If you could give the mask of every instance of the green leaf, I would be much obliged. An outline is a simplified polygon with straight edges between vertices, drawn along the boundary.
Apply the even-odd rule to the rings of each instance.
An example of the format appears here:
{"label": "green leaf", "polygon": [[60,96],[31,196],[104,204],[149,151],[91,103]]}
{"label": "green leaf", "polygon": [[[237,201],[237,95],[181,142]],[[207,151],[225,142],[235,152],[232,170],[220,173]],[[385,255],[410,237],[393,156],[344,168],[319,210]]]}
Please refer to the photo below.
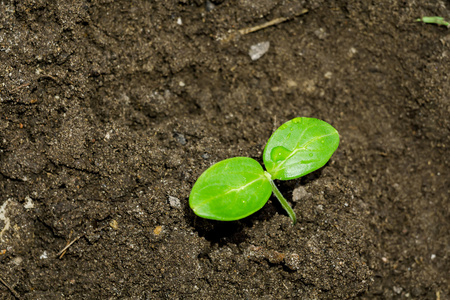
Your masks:
{"label": "green leaf", "polygon": [[257,211],[263,207],[268,200],[272,192],[269,176],[258,162],[253,159],[244,157],[235,157],[218,162],[209,168],[198,178],[191,191],[189,199],[189,204],[191,208],[198,216],[209,219],[225,221],[231,221],[241,219]]}
{"label": "green leaf", "polygon": [[273,133],[265,147],[263,155],[264,163],[268,172],[272,177],[272,179],[287,180],[297,178],[305,175],[320,168],[325,165],[339,145],[339,134],[332,126],[325,122],[314,118],[295,118],[285,123]]}

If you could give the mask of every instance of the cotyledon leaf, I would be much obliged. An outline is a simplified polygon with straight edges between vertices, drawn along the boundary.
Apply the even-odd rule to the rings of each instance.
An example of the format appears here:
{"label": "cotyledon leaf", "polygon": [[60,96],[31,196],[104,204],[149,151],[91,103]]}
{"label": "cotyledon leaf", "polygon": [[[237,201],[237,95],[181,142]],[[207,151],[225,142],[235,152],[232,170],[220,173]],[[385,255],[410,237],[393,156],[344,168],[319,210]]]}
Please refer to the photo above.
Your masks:
{"label": "cotyledon leaf", "polygon": [[189,204],[191,208],[198,216],[209,219],[225,221],[231,221],[241,219],[252,214],[262,208],[268,200],[272,192],[270,177],[256,160],[245,157],[235,157],[218,162],[209,168],[198,178],[191,191],[189,198]]}
{"label": "cotyledon leaf", "polygon": [[285,123],[281,126],[273,133],[265,147],[263,155],[264,163],[268,172],[272,177],[272,179],[287,180],[297,178],[316,170],[325,165],[337,148],[339,144],[339,135],[336,129],[329,124],[319,119],[302,117],[293,119]]}

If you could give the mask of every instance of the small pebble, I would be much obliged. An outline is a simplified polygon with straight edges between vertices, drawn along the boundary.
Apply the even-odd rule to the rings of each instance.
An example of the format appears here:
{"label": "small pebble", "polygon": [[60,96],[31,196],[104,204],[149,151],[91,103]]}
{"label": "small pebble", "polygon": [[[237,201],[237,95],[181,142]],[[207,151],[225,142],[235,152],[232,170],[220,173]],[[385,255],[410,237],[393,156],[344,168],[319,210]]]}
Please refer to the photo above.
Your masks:
{"label": "small pebble", "polygon": [[205,3],[205,8],[207,12],[209,12],[215,9],[216,5],[215,7],[215,4],[210,1],[207,0]]}
{"label": "small pebble", "polygon": [[174,133],[174,135],[173,135],[176,141],[182,145],[184,145],[188,142],[187,141],[183,134],[179,133]]}
{"label": "small pebble", "polygon": [[24,204],[24,208],[27,209],[31,209],[35,207],[33,202],[31,198],[32,197],[27,196],[25,197],[26,203]]}
{"label": "small pebble", "polygon": [[153,231],[153,232],[155,235],[159,235],[162,231],[162,226],[156,226]]}
{"label": "small pebble", "polygon": [[326,31],[322,28],[320,28],[316,30],[315,29],[314,33],[318,38],[322,40],[326,38],[328,36],[328,32],[327,34]]}
{"label": "small pebble", "polygon": [[249,55],[253,61],[257,60],[263,56],[269,49],[270,45],[270,42],[266,41],[267,42],[261,42],[257,44],[251,46],[248,55],[249,53]]}
{"label": "small pebble", "polygon": [[302,186],[295,188],[293,192],[292,199],[295,202],[299,202],[309,198],[313,195],[309,193],[308,193],[304,187]]}
{"label": "small pebble", "polygon": [[[16,257],[12,259],[12,262],[16,265],[18,266],[19,265],[23,262],[23,258],[19,257]],[[46,254],[45,258],[47,258],[48,257],[46,252],[44,250],[45,256]],[[42,255],[41,258],[42,260]]]}
{"label": "small pebble", "polygon": [[352,46],[349,50],[347,56],[348,54],[348,57],[352,58],[358,51],[353,47]]}
{"label": "small pebble", "polygon": [[169,196],[169,203],[171,207],[180,209],[181,207],[181,203],[179,199],[175,197],[171,196]]}
{"label": "small pebble", "polygon": [[119,229],[118,228],[118,223],[117,221],[113,219],[114,220],[111,220],[109,224],[111,228],[113,228],[115,230]]}

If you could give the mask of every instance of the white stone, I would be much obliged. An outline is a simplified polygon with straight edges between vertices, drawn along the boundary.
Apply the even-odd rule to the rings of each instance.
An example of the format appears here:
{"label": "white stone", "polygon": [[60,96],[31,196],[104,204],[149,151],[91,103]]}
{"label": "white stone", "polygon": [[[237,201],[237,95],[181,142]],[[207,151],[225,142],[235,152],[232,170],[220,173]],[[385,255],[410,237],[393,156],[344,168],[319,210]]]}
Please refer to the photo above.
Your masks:
{"label": "white stone", "polygon": [[47,259],[48,258],[48,254],[47,251],[43,251],[43,253],[41,254],[39,258],[42,259]]}
{"label": "white stone", "polygon": [[305,201],[303,200],[306,199],[311,198],[312,194],[308,193],[304,187],[302,186],[295,188],[293,192],[292,199],[295,202]]}
{"label": "white stone", "polygon": [[4,223],[4,225],[3,229],[0,230],[0,241],[4,241],[3,239],[3,235],[6,231],[10,229],[10,220],[7,216],[6,218],[6,210],[7,206],[11,201],[12,203],[12,199],[7,199],[0,208],[0,221],[1,219]]}
{"label": "white stone", "polygon": [[180,209],[181,207],[181,203],[179,199],[175,197],[171,196],[169,196],[169,202],[170,206],[176,208]]}
{"label": "white stone", "polygon": [[270,42],[268,41],[264,42],[261,42],[257,44],[251,46],[248,55],[249,53],[249,55],[253,61],[257,60],[263,56],[269,49],[270,45]]}

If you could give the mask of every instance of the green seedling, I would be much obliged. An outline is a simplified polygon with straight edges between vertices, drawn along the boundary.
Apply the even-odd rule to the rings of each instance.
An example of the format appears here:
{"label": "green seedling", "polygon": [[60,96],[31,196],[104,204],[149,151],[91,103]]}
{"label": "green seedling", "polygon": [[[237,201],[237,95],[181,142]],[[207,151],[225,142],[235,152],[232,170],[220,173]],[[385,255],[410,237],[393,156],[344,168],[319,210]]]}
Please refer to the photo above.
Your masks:
{"label": "green seedling", "polygon": [[296,216],[293,210],[276,186],[273,180],[289,180],[301,177],[324,166],[328,161],[339,145],[339,134],[329,123],[313,118],[296,118],[287,122],[277,129],[269,139],[264,149],[263,158],[267,171],[263,170],[262,166],[254,159],[246,157],[237,157],[224,160],[213,165],[200,176],[192,188],[189,199],[189,205],[196,215],[204,218],[223,221],[232,221],[241,219],[250,215],[261,209],[273,193],[287,212],[293,223],[296,224]]}
{"label": "green seedling", "polygon": [[439,25],[445,26],[448,28],[450,28],[450,23],[446,21],[445,21],[443,17],[435,16],[427,16],[429,17],[424,17],[416,19],[416,22],[420,22]]}

